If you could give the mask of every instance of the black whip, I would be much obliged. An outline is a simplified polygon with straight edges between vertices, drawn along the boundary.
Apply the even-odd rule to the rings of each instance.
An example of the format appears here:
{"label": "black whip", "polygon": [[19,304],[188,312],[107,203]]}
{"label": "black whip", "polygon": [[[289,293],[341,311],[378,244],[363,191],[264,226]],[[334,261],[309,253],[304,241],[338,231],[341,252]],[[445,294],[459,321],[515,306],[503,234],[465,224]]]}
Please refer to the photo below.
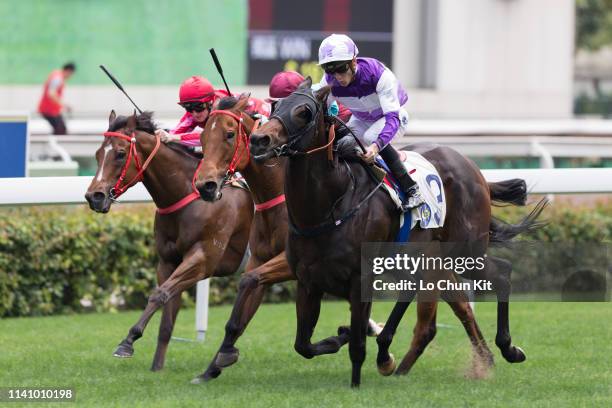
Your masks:
{"label": "black whip", "polygon": [[138,111],[141,115],[143,113],[142,111],[135,103],[126,92],[119,82],[115,78],[103,65],[100,65],[100,67],[106,74],[111,80],[125,95]]}

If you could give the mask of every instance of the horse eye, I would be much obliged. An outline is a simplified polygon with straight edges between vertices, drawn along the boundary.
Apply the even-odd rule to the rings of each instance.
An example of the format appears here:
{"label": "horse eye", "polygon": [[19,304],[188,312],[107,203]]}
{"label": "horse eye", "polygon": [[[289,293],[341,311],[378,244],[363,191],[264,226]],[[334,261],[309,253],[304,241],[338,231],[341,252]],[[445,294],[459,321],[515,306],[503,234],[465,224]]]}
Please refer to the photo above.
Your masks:
{"label": "horse eye", "polygon": [[126,152],[124,151],[118,151],[116,154],[116,159],[119,160],[123,160],[125,158],[126,154]]}
{"label": "horse eye", "polygon": [[232,139],[235,135],[236,134],[232,131],[228,131],[230,132],[227,132],[227,139]]}

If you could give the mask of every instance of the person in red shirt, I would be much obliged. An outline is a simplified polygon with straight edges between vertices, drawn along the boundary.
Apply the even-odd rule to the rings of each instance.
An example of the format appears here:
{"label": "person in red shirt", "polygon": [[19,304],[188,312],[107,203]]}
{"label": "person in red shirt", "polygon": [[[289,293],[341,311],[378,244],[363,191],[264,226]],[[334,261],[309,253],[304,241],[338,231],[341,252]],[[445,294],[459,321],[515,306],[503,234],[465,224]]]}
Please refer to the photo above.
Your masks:
{"label": "person in red shirt", "polygon": [[76,71],[76,65],[71,62],[64,64],[61,70],[53,70],[45,82],[42,96],[38,106],[38,112],[49,122],[53,129],[53,134],[67,134],[67,129],[62,114],[63,110],[71,111],[70,107],[62,101],[62,96],[65,83]]}
{"label": "person in red shirt", "polygon": [[[160,135],[162,142],[179,142],[186,145],[193,146],[200,146],[200,135],[210,114],[220,99],[229,95],[225,90],[215,90],[211,83],[205,78],[198,76],[192,76],[184,81],[181,85],[179,91],[179,100],[178,104],[184,108],[186,112],[179,121],[175,128],[167,132],[161,129],[156,131],[156,135]],[[266,102],[251,97],[246,111],[250,113],[269,116],[270,112],[270,105]]]}

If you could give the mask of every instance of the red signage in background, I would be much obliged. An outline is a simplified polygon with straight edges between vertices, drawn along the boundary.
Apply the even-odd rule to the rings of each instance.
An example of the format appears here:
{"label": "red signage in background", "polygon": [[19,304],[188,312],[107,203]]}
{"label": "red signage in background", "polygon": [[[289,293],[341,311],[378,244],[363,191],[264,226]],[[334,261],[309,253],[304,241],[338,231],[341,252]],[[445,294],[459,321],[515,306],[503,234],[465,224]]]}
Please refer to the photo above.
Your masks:
{"label": "red signage in background", "polygon": [[343,33],[349,35],[357,43],[361,56],[375,57],[391,67],[392,42],[393,0],[320,0],[298,1],[274,0],[249,0],[248,85],[267,85],[275,73],[284,70],[295,70],[306,76],[311,76],[315,82],[321,79],[322,71],[317,64],[319,43],[330,33]]}

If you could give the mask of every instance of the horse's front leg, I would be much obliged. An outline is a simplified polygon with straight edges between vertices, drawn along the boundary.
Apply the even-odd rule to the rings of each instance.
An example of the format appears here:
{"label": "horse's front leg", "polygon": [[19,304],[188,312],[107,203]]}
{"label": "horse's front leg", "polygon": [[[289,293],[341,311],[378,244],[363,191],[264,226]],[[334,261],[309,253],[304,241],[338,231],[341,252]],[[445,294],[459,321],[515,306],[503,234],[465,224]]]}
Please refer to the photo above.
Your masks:
{"label": "horse's front leg", "polygon": [[366,338],[367,330],[371,309],[371,302],[361,302],[361,283],[358,274],[352,279],[350,296],[351,312],[351,322],[349,348],[349,353],[352,365],[351,387],[359,387],[361,382],[361,368],[365,359],[366,353]]}
{"label": "horse's front leg", "polygon": [[222,369],[234,364],[239,359],[239,352],[235,344],[244,331],[259,307],[268,288],[273,284],[295,279],[287,263],[285,251],[261,265],[253,268],[250,261],[246,268],[248,272],[243,274],[239,283],[239,290],[229,319],[225,327],[225,336],[221,345],[205,372],[193,379],[192,383],[196,384],[216,378],[221,374]]}
{"label": "horse's front leg", "polygon": [[119,345],[118,350],[122,350],[132,348],[132,355],[133,351],[132,345],[134,341],[141,337],[146,326],[155,312],[184,290],[189,288],[202,279],[209,277],[214,270],[214,266],[220,255],[215,252],[205,255],[203,248],[198,243],[188,251],[184,256],[183,260],[164,283],[156,288],[150,296],[146,307],[137,323],[130,329],[127,337]]}
{"label": "horse's front leg", "polygon": [[349,341],[349,334],[345,331],[339,333],[338,336],[332,336],[313,344],[311,341],[312,336],[319,317],[322,296],[321,292],[309,292],[302,284],[298,283],[296,304],[297,320],[297,325],[296,338],[294,347],[299,354],[308,359],[318,355],[335,353],[345,344]]}
{"label": "horse's front leg", "polygon": [[[132,357],[134,353],[133,343],[142,336],[142,330],[138,331],[133,328],[128,333],[127,337],[119,344],[113,355],[114,357],[127,358]],[[157,266],[157,277],[158,287],[164,283],[176,268],[178,266],[173,263],[160,260]]]}

